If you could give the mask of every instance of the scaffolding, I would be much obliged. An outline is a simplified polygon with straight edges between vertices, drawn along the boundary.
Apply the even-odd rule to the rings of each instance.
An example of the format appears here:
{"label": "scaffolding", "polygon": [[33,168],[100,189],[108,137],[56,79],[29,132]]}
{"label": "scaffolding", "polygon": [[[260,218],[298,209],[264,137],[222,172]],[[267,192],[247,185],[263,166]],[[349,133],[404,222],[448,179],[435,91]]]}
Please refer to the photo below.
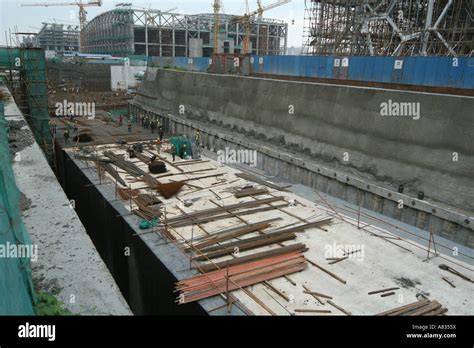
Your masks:
{"label": "scaffolding", "polygon": [[473,9],[473,0],[352,0],[348,1],[334,0],[305,0],[305,20],[303,40],[303,53],[310,55],[352,55],[385,56],[425,56],[429,55],[438,56],[471,56],[473,52],[474,30]]}
{"label": "scaffolding", "polygon": [[[84,30],[84,53],[109,54],[120,56],[136,55],[178,57],[183,56],[190,56],[190,42],[193,38],[202,41],[203,56],[207,57],[212,56],[214,49],[212,34],[214,29],[214,14],[185,15],[181,14],[162,12],[158,10],[144,10],[128,8],[119,8],[101,14],[88,23]],[[283,21],[265,18],[253,18],[250,39],[253,48],[252,53],[256,55],[281,55],[285,54],[287,43],[288,24]],[[223,42],[233,41],[234,53],[239,53],[243,46],[245,34],[245,29],[241,23],[232,23],[233,15],[220,14],[219,19],[219,32]]]}
{"label": "scaffolding", "polygon": [[39,48],[22,48],[0,47],[0,71],[3,71],[6,78],[6,83],[17,104],[31,128],[38,144],[42,149],[49,163],[53,165],[54,150],[49,125],[48,93],[46,77],[46,70],[45,51]]}
{"label": "scaffolding", "polygon": [[53,23],[45,23],[36,37],[36,47],[40,47],[46,50],[54,51],[57,53],[61,54],[73,52],[79,52],[79,43],[80,33],[79,26],[75,25],[68,25]]}

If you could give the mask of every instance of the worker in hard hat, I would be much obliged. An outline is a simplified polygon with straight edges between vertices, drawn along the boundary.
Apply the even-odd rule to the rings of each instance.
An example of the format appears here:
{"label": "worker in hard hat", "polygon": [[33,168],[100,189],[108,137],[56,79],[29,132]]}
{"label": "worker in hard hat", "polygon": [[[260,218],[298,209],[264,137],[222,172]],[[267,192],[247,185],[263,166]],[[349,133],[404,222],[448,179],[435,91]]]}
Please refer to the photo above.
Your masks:
{"label": "worker in hard hat", "polygon": [[173,144],[171,144],[171,152],[173,160],[173,162],[175,162],[176,150],[176,146]]}
{"label": "worker in hard hat", "polygon": [[69,131],[66,127],[65,133],[64,131],[64,135],[65,143],[68,143],[69,141],[69,136],[70,138]]}
{"label": "worker in hard hat", "polygon": [[163,141],[164,133],[164,129],[161,123],[160,123],[158,127],[158,130],[160,142]]}
{"label": "worker in hard hat", "polygon": [[198,129],[195,134],[195,142],[196,146],[200,146],[200,133]]}

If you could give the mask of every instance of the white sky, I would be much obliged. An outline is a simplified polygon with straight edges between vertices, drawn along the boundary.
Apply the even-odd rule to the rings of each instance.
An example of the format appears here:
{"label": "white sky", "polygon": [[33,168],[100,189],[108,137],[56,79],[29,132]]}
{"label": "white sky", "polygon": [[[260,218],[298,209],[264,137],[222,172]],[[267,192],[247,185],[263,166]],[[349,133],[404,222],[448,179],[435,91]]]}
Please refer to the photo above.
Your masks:
{"label": "white sky", "polygon": [[[0,44],[6,45],[5,31],[15,32],[15,24],[20,32],[37,32],[44,22],[55,22],[69,24],[78,24],[78,6],[30,7],[22,7],[21,4],[44,3],[74,3],[76,0],[0,0]],[[100,13],[113,9],[117,3],[131,2],[134,6],[157,9],[164,11],[177,7],[176,12],[189,14],[206,13],[212,13],[212,6],[213,0],[176,0],[172,1],[164,0],[104,0],[102,7],[87,7],[88,15],[87,19],[91,20]],[[292,0],[290,3],[265,12],[264,17],[283,20],[289,24],[288,47],[294,46],[298,47],[302,46],[302,41],[304,18],[304,0]],[[223,13],[239,15],[245,13],[245,0],[220,0],[223,4]],[[257,9],[257,0],[249,0],[250,10]],[[274,3],[277,0],[262,0],[264,6]],[[294,19],[295,25],[291,24]]]}

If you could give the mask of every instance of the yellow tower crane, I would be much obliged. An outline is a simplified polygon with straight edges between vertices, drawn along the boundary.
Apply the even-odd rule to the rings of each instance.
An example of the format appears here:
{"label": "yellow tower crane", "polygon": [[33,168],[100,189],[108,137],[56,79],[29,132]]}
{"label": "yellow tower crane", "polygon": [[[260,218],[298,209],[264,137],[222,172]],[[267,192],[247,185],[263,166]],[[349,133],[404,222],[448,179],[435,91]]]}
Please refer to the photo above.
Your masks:
{"label": "yellow tower crane", "polygon": [[69,3],[41,3],[25,4],[21,4],[21,6],[39,6],[43,7],[58,6],[78,6],[79,8],[80,35],[80,52],[83,52],[83,31],[87,22],[86,16],[87,14],[85,7],[94,6],[102,6],[102,0],[91,0],[87,2],[83,2],[83,0],[76,0],[75,2]]}
{"label": "yellow tower crane", "polygon": [[219,44],[219,29],[220,25],[219,21],[220,17],[220,13],[221,5],[220,0],[214,0],[213,8],[214,12],[214,25],[213,32],[214,54],[218,54]]}
{"label": "yellow tower crane", "polygon": [[247,10],[245,14],[241,16],[237,16],[232,19],[232,23],[242,23],[244,28],[243,50],[242,54],[251,54],[250,44],[250,40],[252,25],[252,17],[256,15],[260,18],[262,18],[264,12],[286,4],[292,0],[280,0],[275,3],[271,4],[267,6],[262,6],[261,0],[257,0],[258,5],[258,9],[254,11],[249,12],[248,0],[246,0],[246,6]]}

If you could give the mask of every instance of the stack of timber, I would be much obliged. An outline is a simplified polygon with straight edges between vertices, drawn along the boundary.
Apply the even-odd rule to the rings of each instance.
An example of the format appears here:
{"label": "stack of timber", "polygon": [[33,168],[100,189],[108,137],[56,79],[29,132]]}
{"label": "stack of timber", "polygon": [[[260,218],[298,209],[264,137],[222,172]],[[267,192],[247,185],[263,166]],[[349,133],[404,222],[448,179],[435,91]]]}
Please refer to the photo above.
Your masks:
{"label": "stack of timber", "polygon": [[101,167],[113,177],[121,185],[125,187],[127,186],[126,182],[122,179],[118,173],[113,167],[110,163],[99,163],[97,164]]}
{"label": "stack of timber", "polygon": [[330,218],[315,222],[288,228],[277,229],[255,237],[242,239],[236,241],[204,247],[199,249],[199,255],[193,258],[200,261],[221,257],[227,255],[233,254],[238,247],[239,252],[250,250],[283,242],[295,239],[297,232],[302,232],[307,229],[321,226],[330,222]]}
{"label": "stack of timber", "polygon": [[448,309],[442,306],[439,302],[435,301],[426,300],[423,300],[403,306],[399,307],[377,314],[379,316],[438,316],[442,315],[448,311]]}
{"label": "stack of timber", "polygon": [[239,237],[244,235],[250,233],[263,230],[270,227],[271,223],[275,221],[282,219],[280,218],[272,219],[256,223],[235,227],[216,233],[209,235],[205,236],[188,248],[184,251],[188,252],[194,249],[200,250],[207,247],[214,245],[218,243]]}
{"label": "stack of timber", "polygon": [[[191,213],[185,213],[182,215],[169,219],[168,224],[173,227],[182,227],[195,224],[198,224],[215,220],[232,217],[236,215],[245,215],[241,213],[230,213],[233,211],[248,208],[254,208],[260,205],[273,203],[279,201],[284,201],[284,197],[273,197],[267,199],[251,201],[252,202],[239,203],[231,205],[218,207]],[[258,209],[254,209],[247,212],[251,214],[263,211]],[[265,207],[266,210],[277,209],[276,206]]]}
{"label": "stack of timber", "polygon": [[112,160],[115,165],[128,173],[133,176],[137,177],[145,175],[146,173],[134,164],[130,162],[125,160],[122,156],[117,155],[110,151],[106,151],[105,150],[104,155],[105,156],[111,160]]}
{"label": "stack of timber", "polygon": [[188,303],[217,295],[223,293],[276,278],[286,275],[301,271],[307,268],[307,264],[303,255],[298,252],[292,252],[281,255],[268,257],[262,259],[241,264],[227,267],[223,269],[196,276],[176,283],[176,290],[180,292],[179,301],[180,304]]}
{"label": "stack of timber", "polygon": [[204,264],[199,267],[199,271],[205,273],[225,268],[229,266],[233,266],[242,264],[253,261],[264,259],[268,257],[276,256],[285,254],[293,252],[298,252],[302,253],[308,250],[305,244],[298,243],[292,245],[281,247],[277,247],[277,248],[240,257],[216,263],[212,263]]}
{"label": "stack of timber", "polygon": [[257,196],[261,195],[268,194],[268,189],[264,188],[243,188],[245,189],[241,189],[235,192],[234,195],[236,198],[240,198],[252,196]]}

